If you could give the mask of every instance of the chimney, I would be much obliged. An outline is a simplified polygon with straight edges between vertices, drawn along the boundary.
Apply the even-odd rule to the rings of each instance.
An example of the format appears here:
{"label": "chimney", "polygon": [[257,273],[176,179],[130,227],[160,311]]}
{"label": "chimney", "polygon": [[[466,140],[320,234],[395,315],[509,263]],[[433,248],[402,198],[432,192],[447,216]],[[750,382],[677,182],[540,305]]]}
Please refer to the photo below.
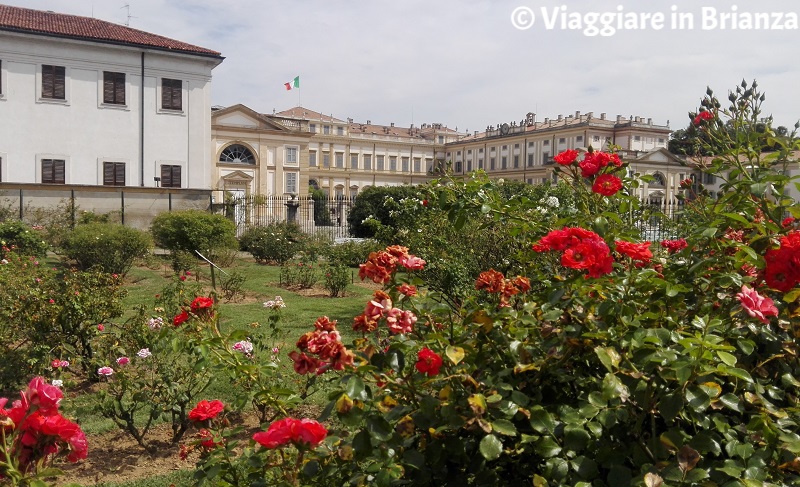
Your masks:
{"label": "chimney", "polygon": [[395,125],[394,122],[391,122],[390,125],[392,127],[396,126]]}
{"label": "chimney", "polygon": [[586,115],[588,119],[594,118],[593,117],[593,112],[591,111],[586,114]]}
{"label": "chimney", "polygon": [[367,120],[366,123],[367,125],[371,125],[371,120]]}
{"label": "chimney", "polygon": [[606,120],[607,114],[605,112],[601,112],[600,119],[602,120]]}
{"label": "chimney", "polygon": [[622,117],[621,115],[617,115],[616,120],[617,123],[620,123],[622,121]]}
{"label": "chimney", "polygon": [[476,137],[478,136],[478,132],[476,129],[474,132],[474,136]]}
{"label": "chimney", "polygon": [[545,117],[544,122],[544,124],[549,124],[549,118],[547,117]]}
{"label": "chimney", "polygon": [[647,124],[650,125],[652,125],[652,118],[648,118],[647,120]]}
{"label": "chimney", "polygon": [[559,122],[563,120],[563,118],[564,118],[562,114],[559,114],[558,116],[558,120]]}
{"label": "chimney", "polygon": [[353,123],[353,119],[351,118],[347,118],[348,123]]}
{"label": "chimney", "polygon": [[580,111],[576,111],[575,114],[575,118],[580,118],[581,113]]}

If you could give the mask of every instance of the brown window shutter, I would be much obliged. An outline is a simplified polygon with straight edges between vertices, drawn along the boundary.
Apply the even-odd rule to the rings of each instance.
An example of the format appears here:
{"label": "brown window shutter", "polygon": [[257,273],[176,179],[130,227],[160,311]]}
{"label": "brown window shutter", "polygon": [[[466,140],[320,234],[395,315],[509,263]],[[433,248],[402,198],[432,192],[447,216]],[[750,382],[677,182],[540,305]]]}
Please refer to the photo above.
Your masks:
{"label": "brown window shutter", "polygon": [[180,80],[176,80],[175,84],[172,91],[172,108],[178,110],[182,110],[182,89],[181,87],[182,83]]}
{"label": "brown window shutter", "polygon": [[175,165],[174,167],[173,165],[172,178],[172,187],[174,187],[178,188],[182,187],[181,182],[181,166]]}
{"label": "brown window shutter", "polygon": [[65,99],[65,67],[61,66],[55,66],[54,83],[54,98],[59,99]]}
{"label": "brown window shutter", "polygon": [[54,91],[54,79],[53,66],[42,65],[42,98],[52,98]]}
{"label": "brown window shutter", "polygon": [[103,93],[103,103],[114,103],[114,84],[113,73],[105,72],[104,71]]}
{"label": "brown window shutter", "polygon": [[161,187],[171,187],[171,175],[170,166],[166,165],[161,165]]}
{"label": "brown window shutter", "polygon": [[170,105],[172,97],[171,92],[171,87],[168,79],[162,79],[162,109],[168,109],[172,107]]}
{"label": "brown window shutter", "polygon": [[53,160],[53,182],[57,184],[65,184],[65,160]]}
{"label": "brown window shutter", "polygon": [[42,183],[53,183],[53,159],[41,159],[41,172],[42,176],[41,179]]}
{"label": "brown window shutter", "polygon": [[125,104],[125,73],[116,73],[115,92],[115,102],[119,104]]}
{"label": "brown window shutter", "polygon": [[125,186],[125,163],[115,163],[114,169],[115,173],[115,185],[120,186]]}
{"label": "brown window shutter", "polygon": [[114,185],[114,162],[104,162],[103,171],[103,185]]}

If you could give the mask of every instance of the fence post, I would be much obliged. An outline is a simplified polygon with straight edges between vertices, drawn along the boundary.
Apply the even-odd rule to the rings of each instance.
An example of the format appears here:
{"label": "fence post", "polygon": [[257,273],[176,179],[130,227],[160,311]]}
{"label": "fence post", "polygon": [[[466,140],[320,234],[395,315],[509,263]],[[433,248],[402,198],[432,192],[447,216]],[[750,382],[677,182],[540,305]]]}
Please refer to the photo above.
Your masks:
{"label": "fence post", "polygon": [[24,216],[23,211],[23,190],[21,187],[19,190],[19,220],[22,221]]}
{"label": "fence post", "polygon": [[125,223],[125,210],[124,191],[120,191],[121,199],[121,224],[124,225]]}
{"label": "fence post", "polygon": [[71,216],[71,229],[74,229],[75,227],[76,220],[75,215],[76,208],[75,203],[75,198],[74,189],[71,189],[70,206],[71,206],[70,210]]}

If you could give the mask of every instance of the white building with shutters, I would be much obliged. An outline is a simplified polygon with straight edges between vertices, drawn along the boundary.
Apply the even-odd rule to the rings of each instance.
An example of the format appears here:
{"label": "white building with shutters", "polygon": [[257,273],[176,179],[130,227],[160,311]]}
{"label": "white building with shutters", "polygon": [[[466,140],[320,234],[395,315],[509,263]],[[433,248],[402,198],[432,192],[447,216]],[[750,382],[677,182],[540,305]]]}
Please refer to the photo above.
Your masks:
{"label": "white building with shutters", "polygon": [[98,19],[0,5],[0,183],[35,183],[43,185],[157,187],[211,189],[211,154],[208,147],[211,136],[211,72],[223,59],[219,52]]}

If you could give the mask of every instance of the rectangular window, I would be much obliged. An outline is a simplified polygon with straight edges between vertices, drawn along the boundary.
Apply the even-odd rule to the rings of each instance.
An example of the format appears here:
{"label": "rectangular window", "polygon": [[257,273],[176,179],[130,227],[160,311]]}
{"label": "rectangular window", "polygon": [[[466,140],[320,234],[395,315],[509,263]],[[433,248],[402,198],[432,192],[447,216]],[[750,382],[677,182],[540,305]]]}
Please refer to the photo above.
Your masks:
{"label": "rectangular window", "polygon": [[410,158],[408,157],[402,157],[401,162],[401,168],[402,172],[406,173],[409,172],[410,168]]}
{"label": "rectangular window", "polygon": [[285,175],[285,193],[297,194],[298,190],[298,174],[295,172],[286,172]]}
{"label": "rectangular window", "polygon": [[466,164],[467,170],[467,172],[471,172],[472,170],[472,161],[470,160],[471,161],[467,161],[467,166]]}
{"label": "rectangular window", "polygon": [[316,133],[316,124],[309,124],[309,132],[314,133]]}
{"label": "rectangular window", "polygon": [[519,143],[516,143],[515,145],[514,143],[514,147],[515,149],[519,149],[520,148],[520,144]]}
{"label": "rectangular window", "polygon": [[182,110],[182,80],[162,78],[161,108],[165,110]]}
{"label": "rectangular window", "polygon": [[495,157],[491,157],[490,160],[490,170],[495,170],[496,164],[496,159]]}
{"label": "rectangular window", "polygon": [[121,162],[113,162],[105,161],[103,164],[103,185],[112,186],[125,186],[125,163]]}
{"label": "rectangular window", "polygon": [[502,156],[501,159],[501,167],[502,169],[506,169],[507,167],[507,156]]}
{"label": "rectangular window", "polygon": [[66,91],[65,66],[42,65],[42,85],[41,98],[64,100]]}
{"label": "rectangular window", "polygon": [[420,173],[421,171],[421,158],[414,158],[413,167],[413,171],[416,173]]}
{"label": "rectangular window", "polygon": [[351,154],[351,168],[354,169],[358,169],[358,154]]}
{"label": "rectangular window", "polygon": [[583,136],[580,135],[576,137],[576,143],[582,143],[583,141]]}
{"label": "rectangular window", "polygon": [[342,136],[344,135],[344,128],[340,126],[338,127],[337,128],[337,135]]}
{"label": "rectangular window", "polygon": [[544,142],[543,140],[543,146],[548,146],[550,145],[550,141],[549,140],[545,140]]}
{"label": "rectangular window", "polygon": [[330,157],[329,153],[325,152],[327,153],[323,153],[323,167],[325,168],[329,168],[330,166]]}
{"label": "rectangular window", "polygon": [[438,143],[443,144],[444,142],[444,136],[440,135],[438,137]]}
{"label": "rectangular window", "polygon": [[478,168],[482,170],[484,169],[484,160],[483,158],[479,158],[478,161]]}
{"label": "rectangular window", "polygon": [[551,163],[550,156],[549,152],[544,152],[543,155],[542,160],[543,158],[543,164],[549,164]]}
{"label": "rectangular window", "polygon": [[379,156],[376,156],[376,170],[381,171],[383,171],[385,167],[385,156],[381,155],[377,155]]}
{"label": "rectangular window", "polygon": [[515,168],[519,168],[519,162],[520,156],[518,155],[514,155],[513,158],[513,167]]}
{"label": "rectangular window", "polygon": [[344,168],[343,155],[343,153],[336,153],[335,155],[335,159],[336,167],[339,168]]}
{"label": "rectangular window", "polygon": [[658,138],[658,142],[659,144],[663,144],[665,143],[665,139],[663,138]]}
{"label": "rectangular window", "polygon": [[178,188],[182,187],[181,184],[181,165],[161,165],[161,186],[164,187]]}
{"label": "rectangular window", "polygon": [[363,161],[364,169],[367,170],[372,170],[372,166],[371,161],[372,161],[371,156],[372,158],[371,154],[367,154],[363,155]]}
{"label": "rectangular window", "polygon": [[593,142],[599,142],[600,140],[600,136],[596,135],[594,136],[593,137]]}
{"label": "rectangular window", "polygon": [[502,151],[506,151],[508,148],[508,146],[507,145],[503,145],[502,147]]}
{"label": "rectangular window", "polygon": [[559,138],[558,143],[560,144],[564,144],[566,141],[566,139],[564,138]]}
{"label": "rectangular window", "polygon": [[640,136],[636,135],[638,136],[634,136],[634,141],[641,141],[641,136]]}
{"label": "rectangular window", "polygon": [[315,151],[310,151],[309,154],[309,167],[316,167],[317,165],[317,152]]}
{"label": "rectangular window", "polygon": [[531,153],[527,155],[527,166],[530,167],[534,166],[534,154]]}
{"label": "rectangular window", "polygon": [[323,134],[327,135],[330,134],[330,127],[329,125],[325,125],[324,127],[323,125]]}
{"label": "rectangular window", "polygon": [[110,104],[125,105],[125,73],[103,71],[103,103]]}
{"label": "rectangular window", "polygon": [[291,165],[296,166],[298,163],[298,148],[294,147],[286,147],[286,156],[285,165]]}
{"label": "rectangular window", "polygon": [[456,161],[455,166],[455,172],[457,173],[461,173],[462,171],[462,162],[460,161]]}
{"label": "rectangular window", "polygon": [[484,149],[482,148],[479,149],[479,154],[483,154],[484,153]]}
{"label": "rectangular window", "polygon": [[41,182],[47,184],[65,184],[65,160],[55,159],[41,159]]}
{"label": "rectangular window", "polygon": [[389,169],[392,173],[397,171],[397,156],[390,156],[389,161]]}

